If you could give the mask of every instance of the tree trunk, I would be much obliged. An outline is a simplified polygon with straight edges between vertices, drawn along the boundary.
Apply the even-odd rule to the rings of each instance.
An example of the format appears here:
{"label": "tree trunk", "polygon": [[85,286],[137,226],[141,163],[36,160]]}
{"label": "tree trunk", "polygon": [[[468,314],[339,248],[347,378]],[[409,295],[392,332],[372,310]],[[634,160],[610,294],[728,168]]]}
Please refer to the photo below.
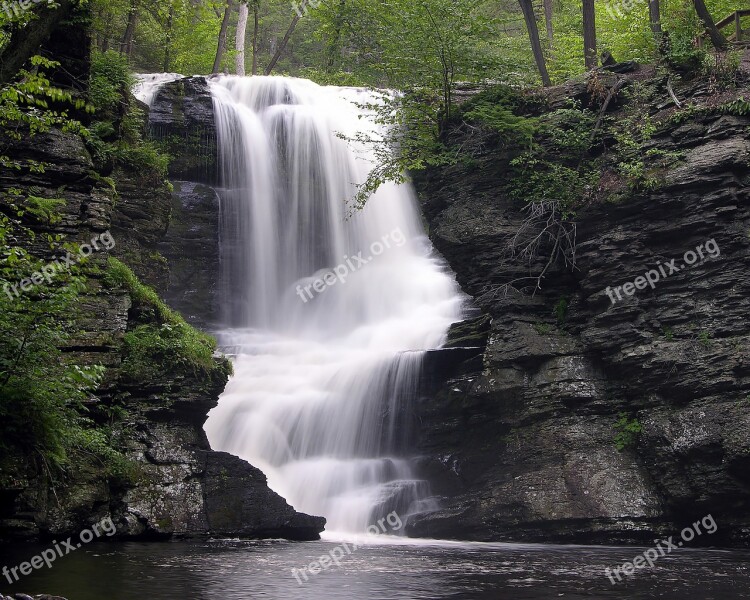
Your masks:
{"label": "tree trunk", "polygon": [[60,23],[69,17],[78,3],[73,0],[58,0],[56,8],[49,8],[46,4],[42,4],[40,8],[34,11],[38,18],[25,27],[13,29],[9,39],[0,53],[0,84],[6,84],[11,81],[30,58],[39,51],[40,47],[49,40],[52,33]]}
{"label": "tree trunk", "polygon": [[554,36],[552,16],[553,10],[552,0],[544,0],[544,5],[545,21],[548,41],[551,49],[552,45],[553,47]]}
{"label": "tree trunk", "polygon": [[245,2],[241,2],[239,6],[239,13],[235,41],[236,56],[235,57],[235,70],[237,76],[245,76],[245,55],[246,29],[249,12],[248,6]]}
{"label": "tree trunk", "polygon": [[257,75],[257,54],[258,46],[257,46],[259,30],[259,0],[257,0],[253,3],[254,21],[254,26],[252,46],[253,55],[252,68],[252,74],[253,76]]}
{"label": "tree trunk", "polygon": [[544,86],[549,87],[551,83],[546,66],[545,60],[539,36],[535,13],[533,7],[532,0],[518,0],[522,10],[535,60],[538,69]]}
{"label": "tree trunk", "polygon": [[110,39],[112,26],[113,16],[111,13],[108,13],[105,22],[105,26],[104,31],[101,42],[99,48],[101,52],[108,52],[109,48]]}
{"label": "tree trunk", "polygon": [[662,34],[660,6],[660,0],[649,0],[649,10],[650,24],[652,31],[659,42]]}
{"label": "tree trunk", "polygon": [[120,52],[126,54],[129,58],[132,54],[134,37],[138,19],[138,0],[131,0],[131,3],[128,15],[128,21],[126,29],[120,45]]}
{"label": "tree trunk", "polygon": [[583,0],[583,29],[584,47],[585,65],[588,70],[598,66],[597,54],[596,27],[595,20],[595,7],[594,0]]}
{"label": "tree trunk", "polygon": [[164,56],[164,61],[163,72],[170,72],[171,55],[171,51],[173,36],[174,7],[173,3],[169,9],[168,17],[166,27],[165,47]]}
{"label": "tree trunk", "polygon": [[286,46],[298,23],[301,17],[304,13],[304,10],[308,0],[302,0],[301,4],[297,7],[296,12],[284,37],[281,43],[277,49],[271,61],[265,71],[266,76],[270,75],[277,63]]}
{"label": "tree trunk", "polygon": [[717,28],[705,4],[704,0],[693,0],[696,12],[703,23],[706,31],[711,39],[712,43],[717,50],[724,50],[729,46],[727,39]]}
{"label": "tree trunk", "polygon": [[334,19],[334,33],[328,45],[327,52],[327,57],[326,72],[332,72],[336,64],[337,55],[341,53],[340,47],[341,33],[344,20],[346,5],[346,0],[340,0],[337,13]]}
{"label": "tree trunk", "polygon": [[232,11],[232,1],[228,0],[225,9],[218,40],[217,50],[215,59],[212,70],[212,74],[217,74],[221,67],[221,63],[226,50],[226,44],[228,29],[230,23]]}

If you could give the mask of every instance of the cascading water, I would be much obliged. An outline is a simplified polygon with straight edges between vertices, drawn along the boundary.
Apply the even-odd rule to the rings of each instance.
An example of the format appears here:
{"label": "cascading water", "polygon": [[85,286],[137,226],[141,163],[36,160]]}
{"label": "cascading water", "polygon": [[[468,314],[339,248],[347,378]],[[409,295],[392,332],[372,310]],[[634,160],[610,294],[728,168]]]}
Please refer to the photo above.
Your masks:
{"label": "cascading water", "polygon": [[167,83],[183,78],[185,76],[175,73],[157,73],[153,74],[136,74],[136,83],[132,91],[135,97],[149,106],[151,106],[161,87]]}
{"label": "cascading water", "polygon": [[266,472],[270,486],[300,511],[328,518],[328,530],[360,533],[377,518],[395,509],[402,518],[426,508],[427,485],[414,479],[408,456],[409,429],[403,418],[416,394],[424,350],[440,347],[450,324],[460,319],[463,301],[460,289],[425,237],[411,187],[385,184],[361,211],[350,212],[349,201],[373,165],[366,147],[355,149],[340,137],[376,131],[356,103],[372,102],[375,96],[364,90],[322,87],[305,80],[270,77],[222,77],[211,81],[222,169],[221,210],[221,245],[226,330],[220,333],[220,341],[235,357],[235,374],[205,426],[213,448],[237,454]]}

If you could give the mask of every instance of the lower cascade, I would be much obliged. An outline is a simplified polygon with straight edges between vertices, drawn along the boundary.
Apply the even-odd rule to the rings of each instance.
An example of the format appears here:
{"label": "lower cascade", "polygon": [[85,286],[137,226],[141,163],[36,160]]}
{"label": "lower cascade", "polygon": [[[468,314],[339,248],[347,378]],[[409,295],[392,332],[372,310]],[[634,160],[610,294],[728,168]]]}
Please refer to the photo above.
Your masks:
{"label": "lower cascade", "polygon": [[306,80],[276,77],[222,77],[212,80],[221,169],[221,239],[223,330],[218,333],[221,345],[235,357],[235,374],[205,426],[213,448],[242,457],[266,472],[270,486],[298,510],[328,518],[328,531],[362,533],[368,525],[394,511],[402,518],[431,508],[428,485],[414,476],[409,449],[414,427],[409,425],[410,403],[416,400],[424,351],[441,346],[449,326],[462,317],[463,297],[453,277],[425,236],[411,186],[384,184],[362,210],[352,210],[349,202],[373,166],[371,150],[344,140],[378,133],[362,105],[377,101],[370,91],[319,86]]}

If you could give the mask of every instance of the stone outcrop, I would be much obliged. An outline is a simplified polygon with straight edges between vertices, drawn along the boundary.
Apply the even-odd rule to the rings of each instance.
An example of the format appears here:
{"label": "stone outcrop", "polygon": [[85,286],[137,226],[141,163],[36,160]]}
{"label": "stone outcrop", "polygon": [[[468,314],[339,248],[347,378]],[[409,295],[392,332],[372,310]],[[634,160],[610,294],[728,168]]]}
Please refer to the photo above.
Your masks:
{"label": "stone outcrop", "polygon": [[[149,317],[135,313],[130,292],[105,285],[108,252],[94,253],[87,288],[76,308],[78,330],[65,349],[68,356],[81,364],[100,364],[107,368],[104,382],[87,404],[90,414],[107,426],[104,415],[123,412],[111,425],[128,460],[126,472],[113,477],[97,460],[76,459],[63,480],[51,484],[46,473],[27,457],[15,456],[12,472],[4,472],[0,501],[0,539],[33,539],[73,534],[110,516],[116,525],[118,538],[135,539],[206,536],[275,537],[304,540],[318,539],[326,519],[298,513],[268,487],[263,473],[238,458],[211,450],[202,425],[226,385],[229,368],[226,358],[218,357],[208,374],[168,374],[137,381],[123,377],[124,335]],[[97,172],[80,137],[54,130],[22,141],[6,140],[9,154],[20,160],[30,158],[46,165],[44,173],[0,169],[0,191],[5,198],[9,189],[33,189],[34,196],[66,199],[58,223],[28,222],[36,232],[63,236],[64,241],[84,243],[109,230],[117,244],[111,251],[156,286],[167,290],[175,274],[157,251],[186,252],[174,239],[170,216],[174,202],[165,183],[149,172],[114,172],[114,185]],[[54,258],[44,236],[38,235],[27,249],[44,261]]]}
{"label": "stone outcrop", "polygon": [[149,110],[149,134],[155,139],[165,142],[173,159],[170,164],[169,174],[171,179],[192,181],[215,182],[218,177],[216,135],[213,102],[209,87],[208,80],[204,77],[189,77],[165,84],[159,90]]}
{"label": "stone outcrop", "polygon": [[[504,195],[511,160],[523,150],[500,145],[475,152],[473,163],[426,171],[416,181],[432,240],[454,269],[464,290],[474,297],[480,316],[453,327],[446,348],[426,354],[422,398],[413,420],[418,423],[419,468],[440,500],[440,510],[409,519],[408,535],[456,539],[617,543],[651,543],[654,535],[671,535],[685,524],[712,513],[720,527],[717,534],[694,543],[743,545],[750,539],[750,482],[747,477],[750,452],[750,407],[747,378],[746,271],[747,237],[748,117],[695,112],[681,124],[664,125],[646,147],[682,153],[682,159],[662,177],[655,189],[617,195],[603,188],[595,200],[577,208],[577,263],[574,271],[556,265],[546,273],[541,290],[532,296],[505,292],[503,285],[545,264],[543,255],[530,264],[508,259],[508,245],[524,219],[521,205]],[[173,215],[194,227],[200,250],[198,261],[178,258],[192,233],[172,229],[177,270],[201,272],[198,285],[175,286],[174,303],[217,286],[210,243],[212,190],[192,183],[181,189]],[[721,257],[702,262],[613,305],[604,289],[623,284],[713,238],[721,249]],[[198,101],[185,98],[178,81],[158,96],[156,121],[164,131],[174,127],[167,115],[186,115]],[[592,91],[584,81],[549,90],[546,111],[565,107],[571,97],[584,105],[592,102]],[[658,120],[666,115],[664,83],[649,82],[652,93],[641,110]],[[623,90],[645,76],[634,65],[600,74],[603,85],[613,87],[620,73],[628,73]],[[622,449],[617,448],[617,422],[623,416],[643,429]],[[682,98],[706,96],[699,83],[676,91]],[[610,112],[628,109],[626,93],[611,100]],[[613,168],[604,150],[603,181]],[[615,144],[605,131],[605,146]],[[199,83],[193,94],[206,95]],[[197,311],[198,322],[211,319]]]}
{"label": "stone outcrop", "polygon": [[[664,124],[646,147],[680,152],[682,157],[652,188],[617,197],[602,190],[594,201],[576,208],[576,268],[571,271],[558,263],[547,273],[536,295],[522,295],[503,287],[529,268],[528,261],[509,258],[509,243],[523,222],[522,206],[504,195],[512,152],[490,148],[475,157],[475,164],[430,170],[416,180],[433,241],[491,323],[481,360],[449,365],[448,381],[422,399],[419,410],[423,473],[439,497],[441,509],[409,521],[408,535],[473,540],[651,543],[655,535],[669,535],[711,513],[720,527],[715,535],[694,540],[694,544],[750,544],[750,339],[748,258],[750,254],[750,118],[699,111],[681,123],[669,124],[666,95],[658,94],[638,109]],[[683,266],[685,253],[702,246],[705,258],[635,293],[613,303],[605,291],[630,282],[674,258]],[[618,451],[616,423],[623,417],[640,430]],[[721,256],[710,256],[705,242],[714,239]],[[564,90],[551,90],[553,100],[569,94]],[[683,98],[696,88],[677,90]]]}

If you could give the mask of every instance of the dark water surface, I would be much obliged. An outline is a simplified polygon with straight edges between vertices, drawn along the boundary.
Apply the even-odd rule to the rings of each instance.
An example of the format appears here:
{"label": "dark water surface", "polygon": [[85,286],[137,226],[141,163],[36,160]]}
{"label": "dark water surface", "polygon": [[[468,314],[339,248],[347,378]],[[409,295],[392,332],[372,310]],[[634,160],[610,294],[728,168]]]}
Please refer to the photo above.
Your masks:
{"label": "dark water surface", "polygon": [[[339,541],[293,543],[285,541],[210,541],[189,542],[89,544],[10,586],[4,576],[0,581],[0,593],[11,594],[16,592],[61,594],[70,600],[181,599],[191,600],[306,599],[519,599],[523,600],[596,598],[726,600],[750,598],[750,551],[681,549],[660,559],[653,568],[640,569],[623,583],[612,585],[603,570],[633,560],[644,548],[503,544],[413,543],[365,544],[347,554]],[[337,549],[345,555],[338,567],[333,565],[299,584],[290,570],[301,568]],[[50,546],[21,546],[0,549],[0,566],[14,567]]]}

